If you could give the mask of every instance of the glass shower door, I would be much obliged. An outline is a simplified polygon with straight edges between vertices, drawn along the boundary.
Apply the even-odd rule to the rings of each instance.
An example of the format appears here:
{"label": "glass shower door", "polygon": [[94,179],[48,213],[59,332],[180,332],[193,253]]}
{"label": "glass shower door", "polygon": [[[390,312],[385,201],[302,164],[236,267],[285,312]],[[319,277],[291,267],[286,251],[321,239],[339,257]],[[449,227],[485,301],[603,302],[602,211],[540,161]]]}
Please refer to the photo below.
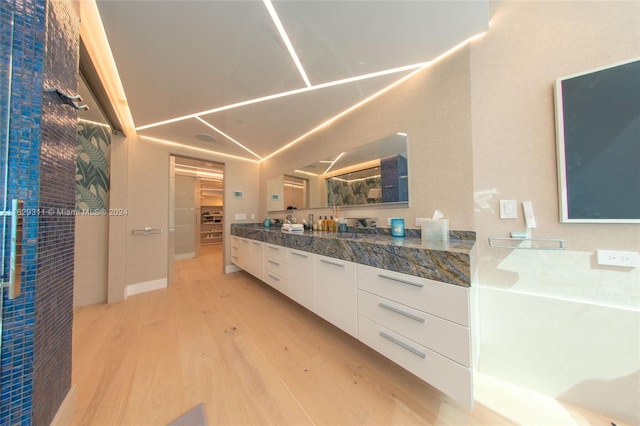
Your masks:
{"label": "glass shower door", "polygon": [[[0,263],[1,267],[0,292],[0,336],[2,332],[2,319],[5,299],[13,299],[20,295],[21,268],[22,225],[23,201],[9,198],[9,187],[11,167],[11,154],[10,145],[11,95],[13,68],[14,14],[0,13],[0,28],[4,28],[0,35],[0,68],[0,91],[2,102],[0,106],[0,114],[2,118],[2,123],[0,129],[0,190],[3,194],[3,198],[0,213]],[[0,339],[0,354],[2,348]]]}

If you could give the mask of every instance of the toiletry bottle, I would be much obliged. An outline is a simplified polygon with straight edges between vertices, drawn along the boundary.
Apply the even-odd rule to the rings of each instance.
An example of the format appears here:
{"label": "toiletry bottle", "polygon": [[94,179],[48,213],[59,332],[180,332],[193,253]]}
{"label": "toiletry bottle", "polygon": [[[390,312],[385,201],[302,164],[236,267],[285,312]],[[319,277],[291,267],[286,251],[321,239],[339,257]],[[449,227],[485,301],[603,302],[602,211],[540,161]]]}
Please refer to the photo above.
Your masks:
{"label": "toiletry bottle", "polygon": [[328,225],[329,227],[329,231],[331,232],[335,232],[335,223],[333,217],[333,215],[331,215],[329,221]]}

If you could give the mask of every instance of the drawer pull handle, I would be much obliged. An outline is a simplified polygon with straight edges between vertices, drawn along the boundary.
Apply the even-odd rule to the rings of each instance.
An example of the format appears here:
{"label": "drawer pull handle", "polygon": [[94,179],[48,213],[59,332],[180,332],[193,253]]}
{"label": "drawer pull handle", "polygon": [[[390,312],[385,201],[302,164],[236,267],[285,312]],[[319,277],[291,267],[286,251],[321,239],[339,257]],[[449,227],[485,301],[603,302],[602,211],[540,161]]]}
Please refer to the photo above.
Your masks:
{"label": "drawer pull handle", "polygon": [[279,282],[280,280],[280,278],[274,275],[270,274],[268,274],[269,277]]}
{"label": "drawer pull handle", "polygon": [[232,259],[236,259],[237,261],[238,257],[239,256],[232,256]]}
{"label": "drawer pull handle", "polygon": [[382,274],[378,274],[379,277],[390,280],[418,287],[424,287],[424,283],[418,283],[406,280],[401,279],[386,275]]}
{"label": "drawer pull handle", "polygon": [[425,322],[425,319],[418,316],[402,310],[398,308],[388,305],[384,303],[380,302],[378,306],[388,310],[399,314],[416,321],[423,323]]}
{"label": "drawer pull handle", "polygon": [[279,266],[280,264],[279,262],[269,259],[268,262],[275,265]]}
{"label": "drawer pull handle", "polygon": [[306,258],[310,257],[309,256],[309,255],[293,251],[291,253],[294,255]]}
{"label": "drawer pull handle", "polygon": [[275,251],[279,251],[280,249],[279,247],[271,246],[266,246],[270,249]]}
{"label": "drawer pull handle", "polygon": [[323,259],[320,259],[322,263],[323,262],[332,265],[340,267],[345,267],[345,264],[338,263]]}
{"label": "drawer pull handle", "polygon": [[388,334],[383,331],[382,331],[378,334],[382,337],[386,339],[408,351],[422,358],[426,358],[426,354],[401,341],[394,337]]}
{"label": "drawer pull handle", "polygon": [[252,241],[252,244],[256,245],[260,245],[262,243],[258,242]]}

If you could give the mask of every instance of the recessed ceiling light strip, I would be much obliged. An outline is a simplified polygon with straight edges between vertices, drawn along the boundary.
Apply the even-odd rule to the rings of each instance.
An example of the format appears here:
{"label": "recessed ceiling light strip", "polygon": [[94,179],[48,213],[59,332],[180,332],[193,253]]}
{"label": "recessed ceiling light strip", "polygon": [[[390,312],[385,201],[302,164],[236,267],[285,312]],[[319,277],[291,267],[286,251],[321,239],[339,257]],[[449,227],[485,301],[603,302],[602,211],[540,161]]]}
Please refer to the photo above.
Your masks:
{"label": "recessed ceiling light strip", "polygon": [[340,85],[382,76],[408,71],[420,69],[431,62],[424,62],[372,73],[362,75],[320,84],[310,87],[301,88],[262,97],[252,99],[212,109],[149,124],[137,127],[136,130],[142,130],[172,123],[219,112],[285,97],[317,90]]}
{"label": "recessed ceiling light strip", "polygon": [[234,139],[230,136],[215,127],[206,121],[201,118],[196,116],[196,119],[233,142],[243,149],[255,156],[258,160],[262,160],[262,159],[259,155],[255,153],[245,146]]}
{"label": "recessed ceiling light strip", "polygon": [[186,149],[217,156],[227,157],[250,162],[257,163],[260,161],[252,159],[233,155],[215,151],[208,150],[201,148],[195,147],[174,142],[166,140],[142,135],[138,135],[139,138],[153,142],[160,143],[165,145],[177,147]]}
{"label": "recessed ceiling light strip", "polygon": [[309,80],[288,36],[273,5],[270,0],[263,0],[263,4],[264,3],[275,25],[279,32],[280,36],[284,42],[297,68],[307,87],[313,87]]}

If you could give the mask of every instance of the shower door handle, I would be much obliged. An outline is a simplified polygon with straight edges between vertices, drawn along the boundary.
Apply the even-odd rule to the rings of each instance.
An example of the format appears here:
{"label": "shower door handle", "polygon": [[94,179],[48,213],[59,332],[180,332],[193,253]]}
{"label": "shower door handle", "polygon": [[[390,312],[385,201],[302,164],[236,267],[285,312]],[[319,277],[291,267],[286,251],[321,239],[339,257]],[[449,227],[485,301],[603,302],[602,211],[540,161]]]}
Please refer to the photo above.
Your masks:
{"label": "shower door handle", "polygon": [[9,298],[12,299],[20,295],[21,289],[21,276],[22,258],[21,254],[22,250],[22,213],[25,201],[14,199],[12,202],[11,227],[10,268],[9,291]]}
{"label": "shower door handle", "polygon": [[10,216],[10,243],[9,266],[9,281],[2,281],[2,288],[9,287],[9,299],[13,299],[19,296],[21,291],[21,274],[22,258],[21,254],[22,248],[22,215],[24,204],[22,200],[13,199],[12,202],[11,210],[3,212],[5,217]]}

